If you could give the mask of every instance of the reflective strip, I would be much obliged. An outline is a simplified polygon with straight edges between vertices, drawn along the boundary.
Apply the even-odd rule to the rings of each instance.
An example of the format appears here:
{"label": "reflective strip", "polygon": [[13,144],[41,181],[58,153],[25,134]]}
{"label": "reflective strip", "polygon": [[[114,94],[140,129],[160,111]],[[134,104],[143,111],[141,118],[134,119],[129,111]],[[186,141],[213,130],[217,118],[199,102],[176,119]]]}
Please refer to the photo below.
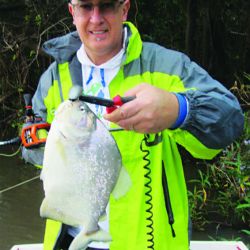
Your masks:
{"label": "reflective strip", "polygon": [[202,159],[206,159],[208,160],[214,158],[217,154],[221,152],[221,149],[212,149],[208,148],[203,144],[195,137],[190,133],[187,131],[179,129],[175,129],[177,130],[167,130],[167,132],[171,138],[173,138],[175,142],[181,145],[195,158]]}
{"label": "reflective strip", "polygon": [[131,31],[128,31],[132,33],[132,34],[129,38],[128,46],[126,50],[126,61],[123,63],[126,64],[127,64],[140,57],[142,49],[142,41],[140,36],[138,32],[137,33],[137,28],[130,22],[124,22],[125,25],[129,26],[129,29],[127,29]]}
{"label": "reflective strip", "polygon": [[57,238],[60,231],[61,225],[61,223],[59,222],[48,219],[47,218],[46,225],[46,229],[44,239],[44,243],[43,250],[52,250],[55,244],[55,242]]}
{"label": "reflective strip", "polygon": [[72,86],[72,82],[69,68],[69,64],[68,62],[61,64],[58,65],[60,83],[56,80],[53,82],[48,92],[48,94],[44,100],[45,105],[47,109],[47,123],[51,123],[54,118],[54,115],[55,111],[62,101],[67,100],[68,98],[69,91]]}
{"label": "reflective strip", "polygon": [[44,103],[46,107],[47,111],[47,122],[50,123],[51,123],[54,118],[54,114],[56,109],[61,102],[60,93],[60,91],[58,81],[54,81],[48,92],[48,95],[44,99]]}
{"label": "reflective strip", "polygon": [[58,66],[60,78],[62,88],[63,100],[67,100],[68,98],[69,91],[72,86],[72,81],[70,73],[69,64],[67,61],[66,63],[60,64]]}

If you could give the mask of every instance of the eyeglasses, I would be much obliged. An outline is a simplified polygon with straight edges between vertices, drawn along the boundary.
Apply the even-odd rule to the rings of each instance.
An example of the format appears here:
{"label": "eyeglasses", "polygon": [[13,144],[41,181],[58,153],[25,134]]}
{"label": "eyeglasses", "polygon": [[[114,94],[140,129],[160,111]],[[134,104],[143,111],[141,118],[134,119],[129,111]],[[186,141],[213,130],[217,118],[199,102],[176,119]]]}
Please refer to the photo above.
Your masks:
{"label": "eyeglasses", "polygon": [[115,1],[116,0],[110,1],[102,1],[99,3],[98,4],[94,4],[91,2],[84,1],[78,0],[77,3],[74,4],[70,1],[69,1],[72,6],[73,6],[75,13],[75,15],[80,16],[87,16],[90,14],[91,14],[95,7],[98,7],[99,10],[102,15],[108,15],[113,14],[117,11],[118,7],[119,6],[125,2],[125,0],[121,0]]}

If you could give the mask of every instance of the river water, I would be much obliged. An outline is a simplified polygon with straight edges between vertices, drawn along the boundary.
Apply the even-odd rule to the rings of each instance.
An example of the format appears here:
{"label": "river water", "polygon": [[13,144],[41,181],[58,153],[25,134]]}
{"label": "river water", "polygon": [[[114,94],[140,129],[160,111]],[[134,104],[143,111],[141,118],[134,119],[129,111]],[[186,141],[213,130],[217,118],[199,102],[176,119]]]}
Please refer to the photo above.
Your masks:
{"label": "river water", "polygon": [[[43,198],[43,194],[42,183],[39,178],[40,170],[28,164],[25,164],[21,158],[20,159],[20,153],[14,157],[6,157],[0,156],[0,250],[9,250],[12,246],[17,244],[40,243],[43,241],[43,236],[45,225],[45,221],[39,217],[39,208]],[[214,226],[209,231],[203,232],[193,232],[193,240],[212,240],[208,237],[219,237],[233,240],[240,236],[239,232],[231,229],[221,229],[217,230]],[[16,148],[8,147],[0,147],[0,153],[10,154],[16,150]],[[249,244],[249,239],[247,236],[244,240],[244,244]],[[22,185],[15,187],[14,186],[21,183],[24,183]],[[10,187],[12,189],[5,190]]]}
{"label": "river water", "polygon": [[[44,229],[45,225],[44,220],[39,217],[39,209],[43,196],[42,184],[39,178],[37,178],[12,189],[4,191],[7,188],[12,187],[15,185],[34,178],[35,177],[39,176],[40,171],[34,167],[23,162],[20,157],[20,152],[19,155],[14,157],[6,157],[0,156],[0,250],[8,250],[14,245],[18,244],[33,243],[38,243],[42,242]],[[4,153],[8,154],[15,151],[17,148],[4,147],[6,148],[0,147],[0,153]]]}

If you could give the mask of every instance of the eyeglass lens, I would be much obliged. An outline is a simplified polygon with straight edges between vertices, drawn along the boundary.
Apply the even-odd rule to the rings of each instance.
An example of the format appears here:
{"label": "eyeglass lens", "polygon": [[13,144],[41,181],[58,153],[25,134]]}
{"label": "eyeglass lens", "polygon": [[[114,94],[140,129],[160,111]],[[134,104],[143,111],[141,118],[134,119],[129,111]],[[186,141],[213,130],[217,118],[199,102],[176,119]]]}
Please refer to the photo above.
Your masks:
{"label": "eyeglass lens", "polygon": [[112,14],[118,9],[116,8],[124,2],[116,1],[102,1],[97,4],[93,4],[92,2],[82,1],[78,1],[77,5],[72,3],[73,7],[74,6],[76,13],[76,14],[83,15],[87,15],[91,13],[94,9],[97,6],[101,14],[105,15]]}

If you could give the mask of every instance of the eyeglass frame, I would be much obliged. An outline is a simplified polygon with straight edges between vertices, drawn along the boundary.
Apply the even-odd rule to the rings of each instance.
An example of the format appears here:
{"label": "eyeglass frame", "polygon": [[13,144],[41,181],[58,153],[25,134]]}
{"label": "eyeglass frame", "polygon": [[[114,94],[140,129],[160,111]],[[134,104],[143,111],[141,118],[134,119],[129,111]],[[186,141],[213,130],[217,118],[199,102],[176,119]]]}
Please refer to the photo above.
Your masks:
{"label": "eyeglass frame", "polygon": [[[73,4],[72,1],[73,0],[68,0],[68,3],[72,5],[73,9],[74,8],[78,5],[79,5],[79,2],[83,2],[85,1],[77,0],[77,4]],[[119,2],[120,6],[121,5],[127,0],[114,0],[110,2],[117,2],[115,1]],[[94,5],[93,3],[92,9],[93,8],[97,6],[99,9],[100,7],[99,8],[100,4],[101,3],[97,4]],[[87,1],[86,1],[87,3],[89,2]],[[94,9],[90,10],[93,11],[93,10]]]}

